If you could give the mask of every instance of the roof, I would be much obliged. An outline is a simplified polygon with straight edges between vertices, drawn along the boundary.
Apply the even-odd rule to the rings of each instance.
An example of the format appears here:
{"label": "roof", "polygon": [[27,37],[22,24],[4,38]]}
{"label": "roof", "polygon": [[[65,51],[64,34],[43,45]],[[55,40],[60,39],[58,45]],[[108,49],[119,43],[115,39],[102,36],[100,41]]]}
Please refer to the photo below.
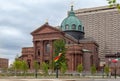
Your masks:
{"label": "roof", "polygon": [[75,14],[83,13],[84,14],[85,13],[94,12],[106,10],[111,10],[116,9],[117,11],[116,7],[112,7],[112,8],[108,6],[102,6],[100,7],[88,8],[81,9],[75,10]]}
{"label": "roof", "polygon": [[60,32],[64,34],[64,32],[63,32],[59,29],[55,27],[51,26],[47,23],[43,24],[43,25],[39,27],[35,30],[32,32],[30,33],[33,35],[37,32],[45,27],[48,27],[56,31]]}

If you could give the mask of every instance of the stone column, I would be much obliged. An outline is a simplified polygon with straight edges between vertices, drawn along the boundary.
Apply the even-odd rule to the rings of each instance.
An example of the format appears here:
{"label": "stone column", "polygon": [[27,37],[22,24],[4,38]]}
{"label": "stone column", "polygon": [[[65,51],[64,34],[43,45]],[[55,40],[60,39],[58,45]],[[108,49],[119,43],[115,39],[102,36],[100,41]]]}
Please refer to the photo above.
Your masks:
{"label": "stone column", "polygon": [[83,59],[83,66],[85,71],[90,71],[91,66],[90,62],[91,62],[90,58],[91,54],[90,52],[84,52]]}
{"label": "stone column", "polygon": [[34,65],[34,61],[37,59],[36,56],[36,41],[33,41],[33,47],[34,53],[32,61],[31,65],[32,64],[31,68],[34,68],[33,65]]}
{"label": "stone column", "polygon": [[80,55],[80,61],[83,66],[83,55]]}
{"label": "stone column", "polygon": [[34,60],[36,60],[36,56],[35,58],[36,54],[36,41],[33,41],[33,43],[34,47],[33,45],[34,53]]}
{"label": "stone column", "polygon": [[44,49],[44,41],[42,39],[40,42],[40,63],[44,62],[43,61]]}
{"label": "stone column", "polygon": [[50,40],[50,60],[54,59],[53,58],[53,40]]}

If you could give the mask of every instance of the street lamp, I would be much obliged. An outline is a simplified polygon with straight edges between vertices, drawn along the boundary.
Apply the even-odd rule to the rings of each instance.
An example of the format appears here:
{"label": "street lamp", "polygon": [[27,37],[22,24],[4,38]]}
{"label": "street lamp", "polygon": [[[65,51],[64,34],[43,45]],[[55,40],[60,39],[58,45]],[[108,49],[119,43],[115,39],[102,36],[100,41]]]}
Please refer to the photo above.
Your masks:
{"label": "street lamp", "polygon": [[109,58],[108,61],[109,72],[109,76],[111,79],[111,70],[110,66],[111,62],[111,58]]}
{"label": "street lamp", "polygon": [[56,62],[56,78],[58,78],[58,62]]}
{"label": "street lamp", "polygon": [[[116,68],[117,64],[116,66],[117,62],[118,61],[114,62],[115,64],[115,78],[116,80],[116,76],[117,66]],[[115,54],[115,58],[117,58],[118,52]]]}
{"label": "street lamp", "polygon": [[54,60],[57,60],[55,64],[56,66],[56,78],[58,78],[58,73],[59,65],[58,61],[62,54],[61,51],[62,53],[62,51],[60,47],[60,52],[57,57],[54,58]]}

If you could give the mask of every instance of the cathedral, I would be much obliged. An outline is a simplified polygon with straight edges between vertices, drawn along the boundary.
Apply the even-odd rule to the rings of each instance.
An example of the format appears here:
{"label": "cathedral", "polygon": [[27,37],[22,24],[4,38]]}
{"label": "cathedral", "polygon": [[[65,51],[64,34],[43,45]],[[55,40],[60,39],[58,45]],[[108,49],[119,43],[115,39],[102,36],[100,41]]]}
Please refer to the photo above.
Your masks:
{"label": "cathedral", "polygon": [[73,6],[71,6],[71,10],[68,12],[68,16],[64,19],[59,27],[55,27],[48,24],[50,23],[47,22],[32,32],[31,33],[32,37],[33,35],[33,47],[23,47],[22,50],[22,56],[21,54],[20,59],[26,61],[28,64],[30,70],[34,69],[33,67],[34,61],[38,61],[37,62],[40,66],[42,62],[50,63],[54,58],[53,57],[54,51],[53,43],[55,40],[62,39],[65,41],[67,50],[66,51],[65,58],[66,56],[67,61],[68,71],[76,71],[77,66],[80,64],[82,64],[84,69],[84,71],[90,71],[90,67],[93,65],[95,65],[97,70],[99,67],[99,62],[100,60],[98,56],[98,52],[99,46],[96,42],[92,37],[86,38],[84,36],[85,34],[84,29],[84,25],[83,27],[82,23],[75,14],[73,8]]}

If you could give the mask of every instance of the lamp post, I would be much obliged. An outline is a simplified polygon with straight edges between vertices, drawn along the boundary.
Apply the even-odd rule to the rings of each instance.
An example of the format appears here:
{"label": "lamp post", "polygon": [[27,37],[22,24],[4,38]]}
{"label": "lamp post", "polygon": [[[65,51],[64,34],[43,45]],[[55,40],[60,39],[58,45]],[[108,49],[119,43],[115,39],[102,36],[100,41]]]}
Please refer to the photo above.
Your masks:
{"label": "lamp post", "polygon": [[[116,80],[116,76],[117,74],[116,73],[117,69],[116,65],[117,67],[116,63],[117,65],[117,61],[113,62],[115,63],[115,71],[114,69],[115,73],[115,76],[114,76]],[[117,58],[118,52],[115,54],[115,58]]]}
{"label": "lamp post", "polygon": [[60,52],[57,57],[53,59],[56,60],[57,60],[55,64],[56,64],[56,78],[58,78],[58,73],[59,65],[58,61],[60,58],[62,53],[61,52],[62,51],[60,47]]}
{"label": "lamp post", "polygon": [[116,75],[117,69],[117,65],[118,59],[117,58],[119,53],[117,52],[114,57],[116,58],[111,61],[113,62],[115,67],[114,70],[114,76],[116,80],[117,73]]}
{"label": "lamp post", "polygon": [[35,61],[35,78],[37,78],[37,61]]}
{"label": "lamp post", "polygon": [[56,61],[56,78],[58,78],[58,63]]}
{"label": "lamp post", "polygon": [[108,61],[109,72],[109,76],[111,79],[111,70],[110,66],[111,62],[111,58],[109,58]]}

